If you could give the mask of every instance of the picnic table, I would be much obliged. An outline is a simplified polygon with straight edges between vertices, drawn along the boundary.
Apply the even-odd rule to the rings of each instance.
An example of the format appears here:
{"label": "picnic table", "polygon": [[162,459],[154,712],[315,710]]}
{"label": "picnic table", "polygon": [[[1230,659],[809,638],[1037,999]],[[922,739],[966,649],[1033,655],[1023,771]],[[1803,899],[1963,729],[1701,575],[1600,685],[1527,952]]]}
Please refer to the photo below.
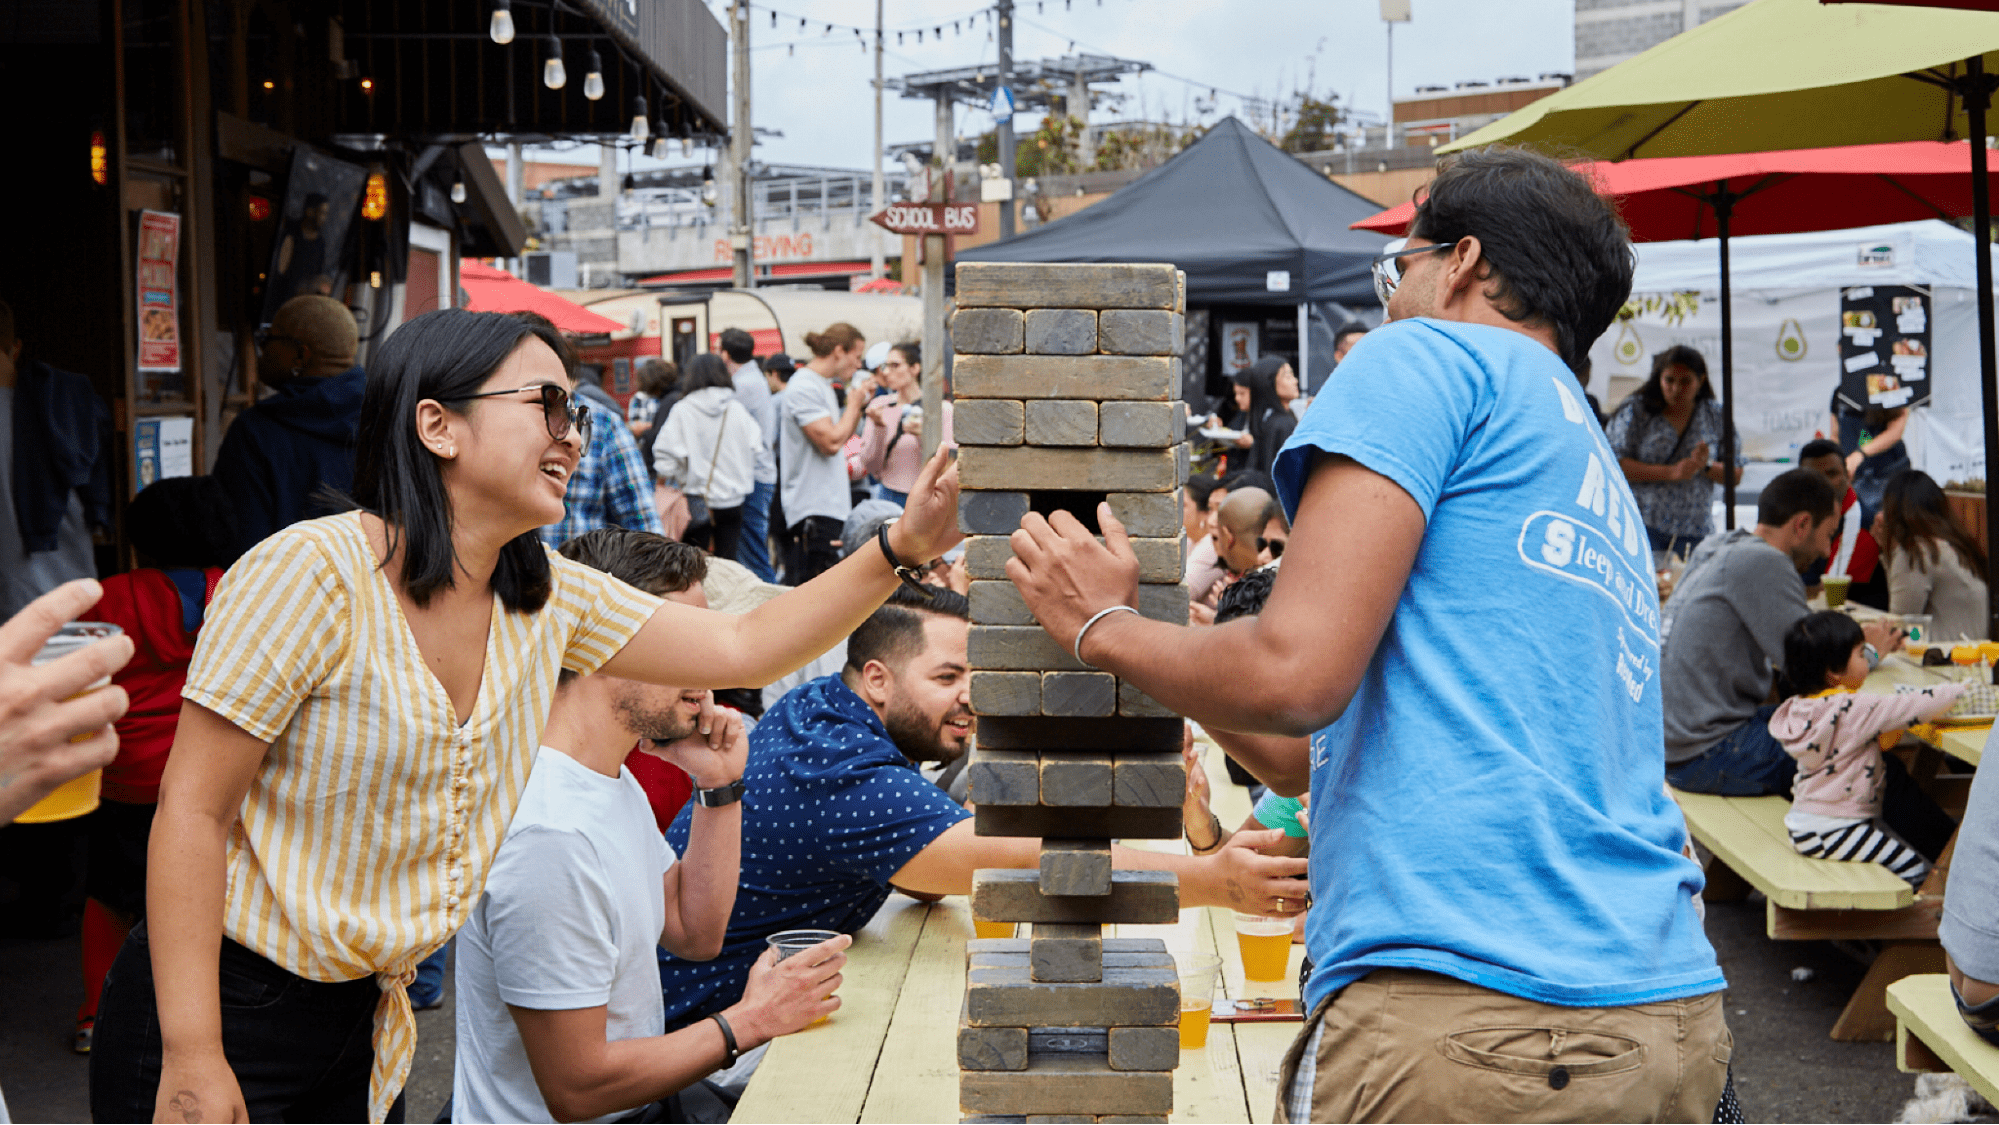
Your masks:
{"label": "picnic table", "polygon": [[[735,1123],[956,1121],[959,1117],[956,1039],[966,983],[966,941],[974,936],[968,901],[957,895],[929,905],[896,893],[854,941],[840,994],[843,1007],[825,1022],[772,1043],[730,1120]],[[1174,1122],[1270,1122],[1275,1106],[1278,1066],[1301,1025],[1297,1022],[1212,1023],[1206,1048],[1184,1051],[1174,1079]],[[1106,928],[1107,936],[1162,938],[1169,950],[1217,953],[1224,964],[1219,994],[1231,998],[1297,998],[1296,980],[1304,946],[1295,944],[1282,982],[1245,982],[1231,915],[1222,909],[1186,908],[1172,925],[1114,925]],[[1219,751],[1210,750],[1207,761],[1216,813],[1231,828],[1250,813],[1246,792],[1227,779]],[[1181,841],[1145,841],[1131,846],[1184,851]]]}

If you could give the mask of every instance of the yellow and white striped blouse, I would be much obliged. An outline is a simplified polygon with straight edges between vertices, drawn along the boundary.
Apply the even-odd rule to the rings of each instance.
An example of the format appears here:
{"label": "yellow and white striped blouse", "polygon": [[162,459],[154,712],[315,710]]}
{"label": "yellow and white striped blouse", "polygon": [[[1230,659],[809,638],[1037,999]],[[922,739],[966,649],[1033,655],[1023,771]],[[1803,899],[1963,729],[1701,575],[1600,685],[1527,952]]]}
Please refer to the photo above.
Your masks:
{"label": "yellow and white striped blouse", "polygon": [[191,664],[183,695],[271,745],[228,839],[224,931],[229,937],[304,978],[332,983],[377,974],[384,994],[376,1012],[371,1118],[379,1123],[405,1082],[414,1053],[415,1027],[405,989],[419,961],[443,945],[474,907],[530,772],[561,668],[588,675],[621,650],[662,603],[608,575],[551,554],[552,596],[535,614],[512,613],[495,598],[483,673],[472,714],[461,728],[446,690],[425,665],[387,574],[380,569],[356,512],[296,524],[264,541],[231,568],[217,590]]}

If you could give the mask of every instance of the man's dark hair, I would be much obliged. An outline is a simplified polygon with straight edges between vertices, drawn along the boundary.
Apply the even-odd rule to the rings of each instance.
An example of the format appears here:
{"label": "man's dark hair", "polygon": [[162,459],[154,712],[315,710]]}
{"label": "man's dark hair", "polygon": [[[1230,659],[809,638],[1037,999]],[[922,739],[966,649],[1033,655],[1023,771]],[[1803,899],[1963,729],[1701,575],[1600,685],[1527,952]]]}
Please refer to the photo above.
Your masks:
{"label": "man's dark hair", "polygon": [[1264,566],[1251,569],[1235,582],[1224,587],[1218,598],[1214,622],[1218,625],[1241,617],[1256,616],[1261,612],[1274,584],[1276,573],[1276,567]]}
{"label": "man's dark hair", "polygon": [[704,581],[708,570],[708,556],[697,547],[645,531],[603,527],[571,538],[558,549],[562,556],[608,574],[644,592],[663,597],[693,588]]}
{"label": "man's dark hair", "polygon": [[681,373],[677,389],[683,397],[700,390],[715,387],[733,389],[733,380],[721,357],[712,353],[702,353],[691,358]]}
{"label": "man's dark hair", "polygon": [[[416,423],[418,402],[430,398],[461,412],[481,408],[485,401],[470,399],[523,340],[534,336],[561,356],[566,344],[543,317],[535,324],[523,315],[444,309],[422,314],[404,323],[385,342],[368,369],[357,425],[352,501],[386,522],[391,556],[401,559],[401,578],[413,601],[423,608],[438,591],[454,586],[457,563],[452,538],[453,515],[437,457],[419,439]],[[530,529],[501,547],[491,586],[510,612],[539,611],[551,592],[551,571],[538,532]]]}
{"label": "man's dark hair", "polygon": [[1333,342],[1335,349],[1349,336],[1358,336],[1366,334],[1369,330],[1363,322],[1351,321],[1339,328],[1333,335]]}
{"label": "man's dark hair", "polygon": [[762,362],[761,366],[766,374],[777,377],[781,383],[788,383],[797,366],[788,354],[780,352],[767,357]]}
{"label": "man's dark hair", "polygon": [[150,565],[162,568],[228,568],[240,554],[240,530],[234,517],[238,504],[218,478],[210,476],[164,478],[141,490],[126,507],[124,526],[129,543]]}
{"label": "man's dark hair", "polygon": [[1795,468],[1779,475],[1765,485],[1758,500],[1758,524],[1776,527],[1782,526],[1801,512],[1811,512],[1815,524],[1834,517],[1837,501],[1830,483],[1823,475],[1811,469]]}
{"label": "man's dark hair", "polygon": [[926,587],[923,593],[899,584],[887,600],[848,637],[846,667],[858,671],[870,661],[879,661],[893,669],[898,669],[925,646],[923,614],[954,617],[969,621],[969,601],[965,596],[947,588]]}
{"label": "man's dark hair", "polygon": [[678,367],[671,361],[653,358],[641,365],[637,374],[637,380],[640,391],[655,398],[662,398],[672,391],[678,379]]}
{"label": "man's dark hair", "polygon": [[1219,487],[1231,492],[1246,488],[1259,488],[1275,497],[1277,491],[1271,478],[1267,473],[1252,469],[1243,469],[1224,476],[1219,483]]}
{"label": "man's dark hair", "polygon": [[0,350],[11,349],[16,339],[16,325],[13,310],[5,301],[0,301]]}
{"label": "man's dark hair", "polygon": [[1611,203],[1596,194],[1588,180],[1555,160],[1521,148],[1489,147],[1448,156],[1418,205],[1408,233],[1439,244],[1475,237],[1490,267],[1485,295],[1501,313],[1513,321],[1554,330],[1557,354],[1572,370],[1621,309],[1630,293],[1635,259],[1627,230]]}
{"label": "man's dark hair", "polygon": [[1207,511],[1214,491],[1220,486],[1220,482],[1213,476],[1208,474],[1196,474],[1189,477],[1185,487],[1188,493],[1194,500],[1198,510]]}
{"label": "man's dark hair", "polygon": [[1808,442],[1800,449],[1797,459],[1799,464],[1829,456],[1843,457],[1841,446],[1835,441],[1818,437]]}
{"label": "man's dark hair", "polygon": [[740,364],[748,362],[754,357],[755,347],[754,340],[750,333],[740,328],[731,327],[721,332],[718,342],[719,349],[732,363]]}

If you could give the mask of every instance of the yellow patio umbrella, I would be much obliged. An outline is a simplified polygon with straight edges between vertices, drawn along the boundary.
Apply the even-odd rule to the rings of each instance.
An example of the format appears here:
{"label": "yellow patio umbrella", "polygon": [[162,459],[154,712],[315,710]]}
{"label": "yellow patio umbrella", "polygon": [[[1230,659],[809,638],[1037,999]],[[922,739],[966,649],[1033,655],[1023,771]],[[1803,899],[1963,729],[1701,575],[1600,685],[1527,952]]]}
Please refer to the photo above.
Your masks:
{"label": "yellow patio umbrella", "polygon": [[[1951,140],[1988,137],[1987,111],[1999,82],[1999,13],[1870,3],[1821,4],[1818,0],[1755,0],[1443,147],[1441,153],[1503,142],[1531,146],[1559,156],[1608,160],[1798,149],[1912,140]],[[1999,559],[1999,352],[1995,352],[1987,149],[1970,144],[1986,454],[1988,558]],[[1728,285],[1727,220],[1741,195],[1720,184],[1704,198],[1716,210],[1724,291]],[[1725,302],[1722,341],[1723,394],[1732,420],[1732,343]],[[1999,580],[1990,584],[1989,635],[1999,639]],[[1733,424],[1724,433],[1724,457],[1733,461]]]}

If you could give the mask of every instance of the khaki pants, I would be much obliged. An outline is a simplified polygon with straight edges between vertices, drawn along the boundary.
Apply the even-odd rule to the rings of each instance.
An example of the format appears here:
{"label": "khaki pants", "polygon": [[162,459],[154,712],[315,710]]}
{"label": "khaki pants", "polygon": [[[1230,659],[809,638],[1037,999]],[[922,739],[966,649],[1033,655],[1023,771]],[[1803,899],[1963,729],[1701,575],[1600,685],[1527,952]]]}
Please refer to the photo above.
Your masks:
{"label": "khaki pants", "polygon": [[1579,1008],[1540,1004],[1431,973],[1379,969],[1327,999],[1309,1018],[1280,1069],[1276,1122],[1300,1121],[1307,1105],[1310,1121],[1516,1122],[1711,1122],[1726,1080],[1733,1039],[1724,1022],[1720,994],[1627,1007]]}

